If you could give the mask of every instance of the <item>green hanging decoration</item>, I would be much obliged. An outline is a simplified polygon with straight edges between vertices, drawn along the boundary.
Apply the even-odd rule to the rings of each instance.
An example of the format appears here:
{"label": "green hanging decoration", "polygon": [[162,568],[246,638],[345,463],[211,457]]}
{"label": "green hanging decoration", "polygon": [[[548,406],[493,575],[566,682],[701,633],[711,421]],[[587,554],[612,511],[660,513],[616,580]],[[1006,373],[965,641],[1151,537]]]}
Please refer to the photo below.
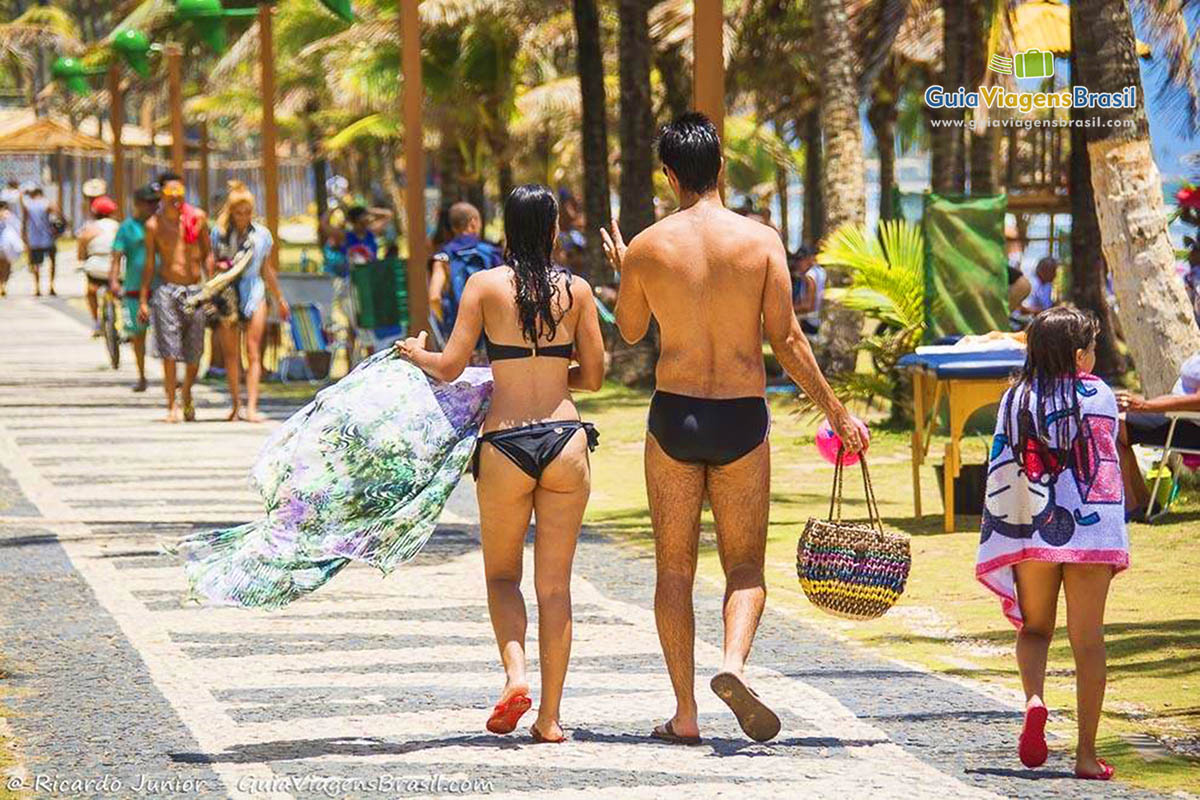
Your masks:
{"label": "green hanging decoration", "polygon": [[347,22],[353,22],[354,18],[351,2],[351,0],[320,0],[321,4],[328,10],[336,16]]}
{"label": "green hanging decoration", "polygon": [[52,74],[55,79],[60,81],[71,91],[81,95],[88,95],[91,91],[91,87],[87,79],[91,75],[102,74],[105,69],[87,68],[79,59],[69,56],[64,56],[56,59],[52,66]]}
{"label": "green hanging decoration", "polygon": [[151,71],[149,55],[151,50],[151,44],[147,35],[142,31],[130,28],[117,31],[112,40],[112,47],[130,67],[139,75],[143,77],[149,77]]}
{"label": "green hanging decoration", "polygon": [[220,0],[177,0],[175,17],[178,21],[191,24],[201,40],[217,53],[225,50],[226,42],[224,23],[225,11]]}

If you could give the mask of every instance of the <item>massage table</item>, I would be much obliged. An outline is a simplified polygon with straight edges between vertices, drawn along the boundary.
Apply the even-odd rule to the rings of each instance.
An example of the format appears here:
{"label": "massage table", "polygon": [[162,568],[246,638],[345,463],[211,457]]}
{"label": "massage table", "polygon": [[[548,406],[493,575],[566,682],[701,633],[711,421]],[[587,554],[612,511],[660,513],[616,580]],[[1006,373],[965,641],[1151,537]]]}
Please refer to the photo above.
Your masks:
{"label": "massage table", "polygon": [[990,344],[979,348],[949,345],[923,347],[899,359],[898,366],[909,371],[912,379],[914,424],[911,442],[911,463],[915,517],[922,517],[920,477],[920,469],[925,460],[943,398],[948,406],[950,439],[945,448],[943,491],[944,515],[944,532],[954,531],[954,481],[961,469],[960,441],[967,420],[979,409],[998,402],[1009,385],[1011,375],[1025,363],[1025,350],[1005,343],[1001,346]]}

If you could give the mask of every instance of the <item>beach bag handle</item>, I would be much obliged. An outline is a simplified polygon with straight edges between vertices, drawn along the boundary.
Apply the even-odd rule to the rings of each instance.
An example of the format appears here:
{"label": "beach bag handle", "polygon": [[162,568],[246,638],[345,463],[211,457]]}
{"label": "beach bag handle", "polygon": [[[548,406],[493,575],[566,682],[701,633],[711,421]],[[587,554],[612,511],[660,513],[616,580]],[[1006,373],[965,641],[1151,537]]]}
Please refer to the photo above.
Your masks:
{"label": "beach bag handle", "polygon": [[[835,466],[834,481],[828,517],[828,521],[840,524],[842,520],[842,502],[844,475],[843,459],[844,445],[839,447]],[[859,458],[862,472],[869,522],[871,527],[878,530],[882,535],[884,531],[866,461],[865,452]]]}

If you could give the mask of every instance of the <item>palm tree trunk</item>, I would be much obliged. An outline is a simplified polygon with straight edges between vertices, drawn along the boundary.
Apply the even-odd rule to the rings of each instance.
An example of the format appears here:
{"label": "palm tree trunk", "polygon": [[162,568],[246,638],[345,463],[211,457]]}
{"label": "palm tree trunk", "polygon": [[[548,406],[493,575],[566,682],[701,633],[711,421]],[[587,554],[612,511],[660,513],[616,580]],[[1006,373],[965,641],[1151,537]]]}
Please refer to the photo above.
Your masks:
{"label": "palm tree trunk", "polygon": [[[969,144],[970,182],[970,194],[975,195],[988,195],[997,193],[998,130],[990,126],[977,128],[965,134]],[[966,88],[972,89],[981,85],[985,78],[987,51],[987,15],[984,0],[970,0],[966,12],[966,29],[970,39],[966,49]],[[982,118],[971,111],[977,122],[983,122]]]}
{"label": "palm tree trunk", "polygon": [[[820,42],[821,120],[824,136],[825,169],[824,176],[825,229],[833,231],[846,224],[862,224],[865,218],[865,199],[863,145],[859,114],[859,92],[855,67],[856,57],[850,32],[847,0],[814,0],[813,9]],[[832,303],[826,303],[827,315],[822,327],[827,337],[829,370],[833,372],[853,372],[856,360],[856,345],[861,337],[861,315]],[[838,269],[829,276],[834,285],[846,285],[850,278]]]}
{"label": "palm tree trunk", "polygon": [[[929,110],[929,117],[941,123],[931,128],[931,184],[934,191],[942,195],[962,194],[965,189],[965,159],[964,128],[950,123],[964,118],[963,109],[942,109]],[[966,33],[966,10],[964,0],[942,0],[943,20],[943,59],[940,83],[947,92],[965,85],[964,62],[964,37]]]}
{"label": "palm tree trunk", "polygon": [[599,235],[599,229],[608,226],[611,218],[605,90],[603,82],[603,63],[600,24],[596,0],[573,0],[573,12],[577,38],[577,72],[580,82],[582,113],[582,147],[584,166],[584,203],[587,225],[586,245],[583,262],[584,277],[594,284],[607,278],[609,274]]}
{"label": "palm tree trunk", "polygon": [[[1119,376],[1123,371],[1117,346],[1112,316],[1107,300],[1106,283],[1107,270],[1101,246],[1101,238],[1092,187],[1090,165],[1088,159],[1085,130],[1081,124],[1089,114],[1088,110],[1071,108],[1070,117],[1073,124],[1070,130],[1070,197],[1072,218],[1071,235],[1071,258],[1069,296],[1072,303],[1095,314],[1101,326],[1096,348],[1096,374],[1107,379]],[[1078,75],[1076,60],[1079,45],[1075,42],[1077,29],[1072,27],[1071,77],[1074,85]]]}
{"label": "palm tree trunk", "polygon": [[318,110],[316,102],[307,105],[306,109],[308,147],[312,164],[312,170],[315,202],[318,220],[323,219],[328,209],[328,190],[327,186],[328,170],[328,159],[321,147],[320,133],[316,125],[310,121]]}
{"label": "palm tree trunk", "polygon": [[820,114],[819,109],[814,109],[805,115],[803,119],[797,122],[797,126],[802,132],[805,147],[804,194],[803,200],[802,243],[807,246],[814,247],[824,233],[824,212],[822,174],[823,153]]}
{"label": "palm tree trunk", "polygon": [[[775,170],[776,194],[779,200],[780,214],[778,226],[785,248],[790,251],[791,247],[789,209],[789,197],[788,192],[791,173],[787,166],[777,164]],[[782,120],[777,119],[773,124],[776,135],[783,141],[787,142],[786,123]]]}
{"label": "palm tree trunk", "polygon": [[1077,33],[1078,83],[1098,92],[1119,92],[1132,85],[1137,101],[1134,108],[1096,108],[1086,112],[1099,123],[1085,129],[1090,169],[1101,242],[1107,263],[1112,267],[1122,326],[1145,392],[1151,396],[1168,392],[1176,381],[1182,361],[1200,351],[1200,336],[1183,286],[1175,274],[1174,253],[1168,233],[1161,178],[1151,150],[1132,21],[1127,0],[1071,0],[1072,27]]}
{"label": "palm tree trunk", "polygon": [[676,46],[655,52],[655,65],[659,72],[664,88],[664,103],[669,117],[675,118],[687,112],[691,106],[692,88],[690,67],[683,55],[680,46]]}
{"label": "palm tree trunk", "polygon": [[[619,225],[627,242],[655,221],[653,178],[653,115],[650,76],[651,46],[648,15],[651,0],[619,0],[619,66],[620,210]],[[630,345],[619,339],[613,345],[612,372],[615,378],[626,385],[652,386],[657,360],[657,331],[652,328],[640,342]]]}
{"label": "palm tree trunk", "polygon": [[620,0],[618,8],[620,17],[619,57],[620,71],[620,184],[620,228],[627,241],[655,221],[653,179],[653,115],[651,95],[650,69],[649,0]]}
{"label": "palm tree trunk", "polygon": [[881,220],[893,219],[896,214],[893,194],[896,183],[895,170],[895,131],[898,118],[897,100],[899,89],[894,61],[889,59],[879,77],[867,115],[874,136],[879,157],[879,183],[880,189],[879,212]]}

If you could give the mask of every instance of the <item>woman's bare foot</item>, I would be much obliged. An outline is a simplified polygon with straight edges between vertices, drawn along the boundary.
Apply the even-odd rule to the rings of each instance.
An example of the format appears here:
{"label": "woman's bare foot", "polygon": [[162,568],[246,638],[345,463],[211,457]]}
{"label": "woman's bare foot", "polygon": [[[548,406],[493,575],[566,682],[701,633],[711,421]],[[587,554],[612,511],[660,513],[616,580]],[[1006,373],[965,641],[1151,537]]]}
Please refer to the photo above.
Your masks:
{"label": "woman's bare foot", "polygon": [[177,406],[173,406],[168,409],[167,416],[163,419],[163,422],[174,424],[180,423],[182,420],[182,415],[180,410]]}
{"label": "woman's bare foot", "polygon": [[1111,766],[1096,757],[1094,753],[1089,755],[1077,754],[1075,764],[1075,777],[1087,779],[1109,780],[1112,776],[1114,771]]}
{"label": "woman's bare foot", "polygon": [[256,410],[252,410],[247,412],[244,418],[247,422],[254,423],[262,423],[267,421],[267,417],[266,417]]}
{"label": "woman's bare foot", "polygon": [[510,679],[506,683],[498,702],[503,703],[515,696],[522,695],[528,695],[531,691],[528,683],[525,679],[515,680]]}
{"label": "woman's bare foot", "polygon": [[553,719],[543,720],[540,716],[531,727],[531,734],[538,743],[557,743],[565,740],[565,735],[558,721]]}

